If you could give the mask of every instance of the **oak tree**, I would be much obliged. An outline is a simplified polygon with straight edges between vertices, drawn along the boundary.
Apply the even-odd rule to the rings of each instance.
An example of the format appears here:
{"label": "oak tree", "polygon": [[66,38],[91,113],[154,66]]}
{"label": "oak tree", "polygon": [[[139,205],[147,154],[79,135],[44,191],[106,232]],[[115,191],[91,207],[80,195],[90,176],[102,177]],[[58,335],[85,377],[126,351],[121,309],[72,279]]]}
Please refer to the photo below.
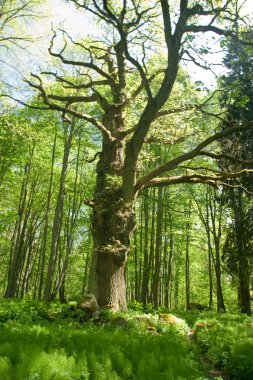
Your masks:
{"label": "oak tree", "polygon": [[[179,105],[177,109],[166,107],[178,74],[180,62],[186,57],[198,62],[191,48],[191,43],[196,35],[209,33],[213,36],[235,38],[230,27],[234,17],[233,0],[220,1],[210,0],[197,1],[183,0],[173,2],[168,0],[153,1],[123,0],[92,0],[88,1],[68,0],[79,10],[84,12],[84,22],[86,17],[92,19],[101,29],[101,34],[95,38],[88,37],[83,40],[75,40],[64,30],[54,32],[48,52],[61,62],[66,72],[48,71],[40,75],[34,74],[28,83],[39,92],[43,103],[42,108],[59,111],[64,119],[70,123],[76,118],[83,120],[96,128],[101,133],[101,149],[98,155],[96,174],[96,184],[92,200],[88,202],[93,212],[93,235],[94,247],[90,272],[90,292],[95,294],[99,305],[117,310],[126,308],[125,268],[130,247],[130,236],[135,227],[135,202],[144,190],[153,187],[184,183],[206,183],[214,186],[221,180],[236,177],[243,173],[248,173],[248,169],[232,172],[219,172],[208,174],[194,170],[181,175],[175,171],[180,165],[201,155],[213,159],[205,148],[222,137],[249,127],[253,123],[231,123],[230,128],[216,132],[210,131],[210,136],[177,156],[163,162],[154,169],[140,176],[138,168],[144,143],[158,118],[164,118],[168,126],[170,122],[169,115],[178,112],[182,112],[184,107]],[[52,77],[57,83],[57,91],[49,88],[44,78],[48,81]],[[206,104],[196,105],[196,112],[206,112]],[[63,35],[63,46],[56,42],[59,34]],[[165,51],[165,59],[161,59],[161,50]]]}

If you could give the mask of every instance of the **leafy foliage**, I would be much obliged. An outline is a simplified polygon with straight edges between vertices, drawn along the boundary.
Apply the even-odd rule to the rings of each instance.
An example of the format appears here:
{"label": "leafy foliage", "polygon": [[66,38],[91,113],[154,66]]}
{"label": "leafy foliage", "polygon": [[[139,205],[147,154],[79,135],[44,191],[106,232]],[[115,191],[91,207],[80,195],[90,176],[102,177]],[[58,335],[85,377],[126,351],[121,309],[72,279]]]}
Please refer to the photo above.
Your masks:
{"label": "leafy foliage", "polygon": [[[207,316],[196,321],[195,326],[195,339],[206,359],[214,366],[227,372],[230,379],[248,379],[252,378],[253,374],[252,360],[253,350],[252,341],[253,343],[253,332],[252,319],[246,316],[240,315],[219,315]],[[197,324],[201,325],[201,322],[205,326],[199,329]]]}

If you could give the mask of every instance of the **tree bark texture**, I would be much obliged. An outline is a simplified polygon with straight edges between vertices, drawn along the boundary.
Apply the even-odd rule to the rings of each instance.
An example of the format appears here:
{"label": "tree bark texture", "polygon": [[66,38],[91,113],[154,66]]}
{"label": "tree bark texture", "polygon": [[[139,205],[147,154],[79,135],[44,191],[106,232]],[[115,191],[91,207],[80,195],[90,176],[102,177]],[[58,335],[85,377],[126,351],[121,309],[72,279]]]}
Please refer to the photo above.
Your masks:
{"label": "tree bark texture", "polygon": [[163,207],[162,203],[163,197],[163,192],[162,188],[159,188],[158,191],[157,215],[156,231],[155,252],[155,256],[154,269],[152,287],[152,294],[153,304],[155,309],[158,309],[159,303],[159,287],[160,283],[161,263],[161,254],[162,232],[162,227]]}
{"label": "tree bark texture", "polygon": [[25,249],[25,240],[26,234],[29,215],[30,211],[29,206],[28,194],[29,188],[30,175],[32,163],[35,147],[35,142],[31,149],[29,160],[25,166],[24,179],[21,188],[19,207],[18,213],[17,232],[15,236],[15,242],[13,246],[13,251],[10,257],[10,267],[8,275],[8,280],[7,287],[5,293],[5,298],[11,298],[17,296],[18,292],[22,269],[26,254]]}
{"label": "tree bark texture", "polygon": [[[148,235],[149,225],[149,206],[147,197],[144,196],[143,199],[144,222],[144,249],[143,268],[142,283],[141,298],[141,302],[145,305],[147,304],[148,300],[149,279],[149,258],[148,243],[148,239],[149,233]],[[148,195],[148,191],[146,191],[145,194]]]}
{"label": "tree bark texture", "polygon": [[99,161],[97,165],[97,182],[94,196],[93,217],[93,224],[92,228],[94,248],[91,266],[89,292],[94,294],[100,307],[106,307],[115,310],[119,310],[126,309],[127,305],[126,298],[125,273],[125,267],[130,247],[130,235],[134,228],[135,224],[135,218],[133,201],[124,200],[121,187],[121,177],[123,162],[123,144],[114,144],[104,140],[103,145],[103,151],[100,155]]}
{"label": "tree bark texture", "polygon": [[51,247],[49,260],[46,279],[44,294],[44,300],[50,301],[53,297],[53,284],[55,273],[55,269],[57,260],[59,239],[61,230],[63,209],[64,205],[65,191],[65,184],[68,166],[69,155],[70,153],[72,141],[74,130],[74,121],[69,128],[69,132],[66,137],[66,141],[64,147],[64,151],[60,181],[58,195],[54,213],[54,217],[52,231]]}
{"label": "tree bark texture", "polygon": [[213,196],[209,198],[209,207],[212,227],[212,231],[214,243],[215,252],[214,263],[216,279],[216,287],[217,309],[218,312],[225,312],[226,310],[225,306],[222,286],[221,269],[221,254],[220,252],[221,248],[222,224],[221,220],[222,214],[222,204],[217,205],[215,198],[215,193]]}
{"label": "tree bark texture", "polygon": [[250,282],[249,263],[248,261],[245,235],[243,229],[243,219],[244,215],[243,202],[243,194],[241,188],[236,192],[231,192],[232,198],[232,205],[234,216],[235,225],[234,223],[237,247],[238,271],[238,277],[239,281],[238,290],[238,294],[239,308],[242,313],[246,314],[251,315],[251,310],[250,287]]}

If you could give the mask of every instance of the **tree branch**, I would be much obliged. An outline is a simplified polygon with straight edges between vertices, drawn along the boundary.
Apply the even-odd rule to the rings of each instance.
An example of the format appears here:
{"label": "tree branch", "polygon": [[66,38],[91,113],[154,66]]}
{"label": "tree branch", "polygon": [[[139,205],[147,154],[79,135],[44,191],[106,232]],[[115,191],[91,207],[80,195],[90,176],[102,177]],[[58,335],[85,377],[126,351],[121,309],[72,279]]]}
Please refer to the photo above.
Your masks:
{"label": "tree branch", "polygon": [[85,103],[94,102],[98,100],[96,94],[92,94],[91,96],[65,96],[50,94],[46,95],[49,99],[66,102],[69,105],[74,103],[85,102]]}
{"label": "tree branch", "polygon": [[87,83],[77,84],[73,83],[72,81],[68,80],[61,76],[57,75],[57,73],[46,71],[40,73],[42,74],[54,76],[57,81],[67,85],[68,86],[65,86],[63,85],[64,88],[69,89],[75,89],[79,90],[80,89],[88,89],[95,86],[100,86],[109,85],[109,81],[105,79],[106,80],[89,80],[91,81]]}
{"label": "tree branch", "polygon": [[[216,187],[220,184],[219,182],[223,180],[234,180],[244,175],[251,174],[253,173],[253,169],[244,169],[239,171],[230,173],[222,173],[215,175],[192,174],[188,175],[175,176],[160,178],[155,178],[146,183],[142,188],[143,189],[153,187],[166,186],[185,183],[198,184],[198,183],[207,184]],[[227,184],[222,183],[223,186]]]}
{"label": "tree branch", "polygon": [[249,165],[253,164],[253,159],[251,160],[244,160],[234,157],[231,156],[226,154],[215,154],[207,151],[203,151],[199,153],[199,155],[209,157],[216,160],[224,159],[232,162],[235,163],[243,165]]}
{"label": "tree branch", "polygon": [[89,68],[93,70],[105,78],[111,83],[113,83],[113,78],[107,73],[98,66],[93,63],[89,62],[78,61],[70,60],[64,57],[63,56],[62,54],[65,49],[67,45],[65,43],[65,45],[61,51],[62,52],[57,53],[53,52],[54,39],[56,38],[56,34],[55,31],[51,40],[50,46],[48,50],[50,54],[51,55],[60,59],[64,64],[82,67]]}
{"label": "tree branch", "polygon": [[253,126],[253,121],[248,121],[250,122],[246,122],[242,125],[231,127],[216,133],[200,143],[194,149],[175,158],[171,160],[165,164],[155,169],[146,175],[138,179],[136,183],[136,192],[144,187],[147,182],[149,182],[156,177],[167,171],[172,170],[178,167],[181,163],[189,160],[194,158],[199,155],[202,150],[213,142],[216,141],[233,133],[242,131],[247,129]]}
{"label": "tree branch", "polygon": [[54,110],[61,111],[64,115],[69,114],[83,120],[87,121],[91,123],[96,127],[105,135],[112,141],[114,140],[114,137],[112,136],[110,131],[102,124],[93,117],[87,114],[82,113],[70,108],[62,106],[58,104],[50,102],[49,97],[46,92],[43,86],[41,78],[37,75],[33,74],[30,74],[39,81],[39,85],[38,83],[34,83],[28,80],[25,81],[33,88],[38,89],[41,94],[44,102],[48,107],[49,109]]}

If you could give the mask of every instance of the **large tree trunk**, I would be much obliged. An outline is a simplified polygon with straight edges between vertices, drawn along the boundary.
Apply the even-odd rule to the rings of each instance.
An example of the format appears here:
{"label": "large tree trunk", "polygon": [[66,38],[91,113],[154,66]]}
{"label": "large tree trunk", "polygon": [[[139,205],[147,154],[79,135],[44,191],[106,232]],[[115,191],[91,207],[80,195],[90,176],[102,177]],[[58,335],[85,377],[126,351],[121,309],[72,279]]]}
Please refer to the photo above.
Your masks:
{"label": "large tree trunk", "polygon": [[130,246],[130,233],[134,226],[134,214],[132,204],[123,204],[115,194],[115,198],[114,202],[106,202],[106,198],[94,207],[93,222],[93,229],[94,249],[91,267],[89,292],[94,293],[100,307],[107,307],[114,310],[121,310],[126,308],[125,267]]}
{"label": "large tree trunk", "polygon": [[122,181],[122,173],[124,144],[121,142],[112,142],[104,138],[103,145],[103,149],[97,167],[97,181],[94,195],[93,218],[93,224],[92,229],[94,248],[91,265],[89,291],[95,295],[100,307],[106,307],[115,310],[119,310],[126,309],[127,305],[126,299],[125,268],[128,253],[130,249],[130,235],[133,230],[135,225],[134,210],[134,201],[124,199],[121,185]]}

